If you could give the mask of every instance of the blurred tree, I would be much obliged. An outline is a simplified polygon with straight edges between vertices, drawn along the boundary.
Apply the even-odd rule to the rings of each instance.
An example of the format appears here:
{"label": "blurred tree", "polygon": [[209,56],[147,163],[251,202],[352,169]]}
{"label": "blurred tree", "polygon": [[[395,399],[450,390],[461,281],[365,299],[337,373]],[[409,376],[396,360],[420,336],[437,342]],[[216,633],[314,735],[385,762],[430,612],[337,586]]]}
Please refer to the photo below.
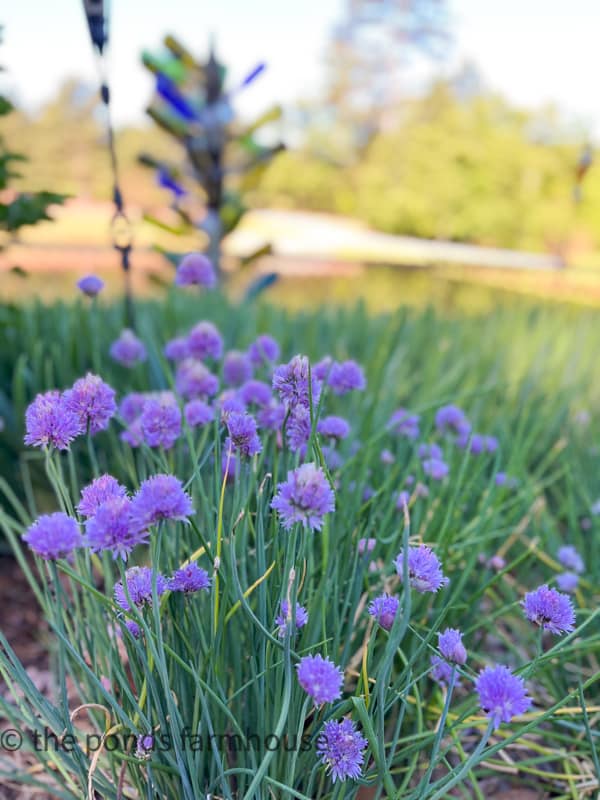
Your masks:
{"label": "blurred tree", "polygon": [[338,123],[353,130],[355,146],[359,151],[368,144],[374,134],[396,121],[402,93],[401,72],[411,57],[418,53],[433,56],[443,55],[448,41],[448,19],[446,0],[346,0],[344,17],[334,30],[327,58],[327,85],[325,101],[329,108],[334,108]]}
{"label": "blurred tree", "polygon": [[572,200],[573,176],[581,145],[581,134],[566,127],[553,108],[531,111],[516,108],[474,82],[454,79],[435,83],[425,96],[405,103],[403,117],[391,128],[377,133],[356,163],[342,167],[315,157],[309,147],[284,155],[266,171],[255,202],[351,214],[386,232],[527,249],[549,249],[563,254],[570,241],[576,238],[599,242],[597,219],[600,214],[600,173],[590,170],[581,204],[576,210]]}

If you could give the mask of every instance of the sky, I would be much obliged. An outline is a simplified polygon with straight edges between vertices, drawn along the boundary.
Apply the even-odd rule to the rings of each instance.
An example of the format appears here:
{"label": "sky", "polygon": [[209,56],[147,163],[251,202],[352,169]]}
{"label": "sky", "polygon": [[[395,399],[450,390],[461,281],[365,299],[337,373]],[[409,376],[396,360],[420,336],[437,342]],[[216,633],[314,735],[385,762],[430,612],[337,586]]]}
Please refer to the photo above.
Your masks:
{"label": "sky", "polygon": [[[344,0],[112,0],[109,63],[114,118],[117,124],[140,123],[144,117],[144,109],[152,92],[152,78],[138,61],[142,49],[158,50],[164,33],[173,33],[199,56],[205,54],[210,33],[215,35],[219,57],[228,64],[232,81],[241,79],[258,61],[267,61],[268,69],[239,99],[238,109],[243,116],[255,115],[276,101],[288,106],[298,98],[317,96],[323,77],[323,55],[334,24],[342,18]],[[600,72],[600,49],[597,40],[600,29],[600,0],[448,0],[451,22],[452,45],[446,63],[419,65],[418,81],[425,81],[437,73],[451,74],[466,59],[476,64],[487,86],[497,90],[518,105],[535,107],[553,102],[575,124],[600,140],[600,100],[593,81]],[[74,75],[91,82],[97,81],[97,67],[90,45],[81,0],[20,0],[5,4],[0,20],[4,28],[4,43],[0,48],[0,62],[7,70],[0,74],[0,84],[20,104],[33,111],[50,97],[65,78]]]}

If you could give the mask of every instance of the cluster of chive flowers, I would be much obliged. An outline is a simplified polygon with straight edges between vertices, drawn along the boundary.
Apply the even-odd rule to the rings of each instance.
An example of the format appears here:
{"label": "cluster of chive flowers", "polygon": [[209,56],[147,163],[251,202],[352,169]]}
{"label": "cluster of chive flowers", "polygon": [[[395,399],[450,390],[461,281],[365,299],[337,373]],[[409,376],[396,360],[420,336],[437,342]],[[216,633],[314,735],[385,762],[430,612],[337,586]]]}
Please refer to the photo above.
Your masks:
{"label": "cluster of chive flowers", "polygon": [[[406,477],[405,487],[400,490],[397,496],[397,507],[401,508],[419,497],[425,497],[429,495],[428,480],[436,483],[447,482],[450,475],[450,465],[448,461],[448,449],[454,447],[465,452],[471,456],[493,456],[492,463],[494,467],[492,478],[496,486],[514,490],[518,485],[518,481],[505,472],[496,470],[496,455],[499,450],[499,442],[495,436],[475,432],[465,412],[458,406],[452,404],[440,407],[436,412],[433,423],[433,429],[436,440],[419,440],[421,436],[422,419],[420,415],[402,407],[395,410],[388,419],[387,428],[390,433],[401,440],[406,440],[416,447],[416,454],[423,480],[418,482],[413,474]],[[394,454],[388,447],[381,451],[381,462],[387,465],[393,464],[396,459]]]}
{"label": "cluster of chive flowers", "polygon": [[[129,447],[168,450],[212,424],[223,434],[222,477],[234,480],[241,463],[254,459],[253,466],[267,469],[267,436],[279,450],[287,448],[297,463],[277,485],[269,504],[284,534],[296,528],[304,534],[321,532],[336,509],[335,482],[330,477],[342,464],[343,443],[351,434],[351,424],[342,417],[318,414],[330,397],[366,389],[365,373],[356,362],[325,358],[313,365],[301,354],[279,365],[279,343],[264,333],[244,349],[225,352],[222,335],[212,323],[204,321],[166,344],[163,356],[175,366],[172,391],[129,393],[117,404],[115,391],[97,376],[89,374],[65,391],[40,394],[27,410],[25,442],[36,447],[64,450],[79,436],[104,432],[114,417],[122,427],[121,438]],[[148,545],[155,527],[163,522],[186,523],[194,512],[191,499],[178,477],[161,473],[146,479],[133,494],[112,475],[102,476],[83,489],[75,518],[61,512],[41,516],[22,538],[43,560],[72,559],[80,548],[128,561],[136,547]],[[434,481],[446,481],[450,471],[442,449],[449,444],[475,455],[496,453],[498,445],[494,437],[473,433],[465,413],[456,406],[445,406],[436,413],[435,426],[441,441],[420,442],[420,417],[402,408],[392,414],[389,431],[414,443],[424,476]],[[144,611],[170,591],[186,597],[211,588],[210,575],[194,562],[185,563],[168,575],[148,566],[132,566],[113,589],[120,622],[137,639],[143,635]],[[401,596],[390,591],[391,584],[418,595],[438,594],[450,583],[435,551],[426,544],[411,544],[393,560],[394,578],[368,605],[368,613],[380,629],[391,633],[402,612]],[[316,748],[333,781],[360,778],[368,742],[350,717],[325,721]],[[481,708],[495,727],[527,711],[531,704],[523,678],[501,664],[482,669],[474,682]],[[576,615],[570,597],[545,584],[523,596],[522,613],[533,624],[554,635],[573,632]],[[335,703],[343,697],[344,673],[330,658],[315,652],[300,658],[295,670],[298,684],[317,706]],[[461,631],[453,627],[440,632],[429,670],[432,678],[447,689],[459,684],[468,658]],[[308,624],[309,614],[303,605],[282,600],[272,617],[278,639],[301,634]],[[111,357],[127,368],[147,360],[146,346],[132,331],[124,331],[110,349]],[[575,549],[565,545],[556,555],[565,572],[556,577],[559,588],[573,593],[585,565]],[[178,271],[178,285],[203,284],[196,263]],[[358,550],[366,555],[377,549],[377,538],[362,539]],[[319,463],[310,444],[319,438],[325,463]],[[412,499],[405,489],[398,495],[398,506],[403,509]],[[511,485],[505,473],[496,473],[497,486]],[[381,454],[382,463],[393,463],[394,455],[388,449]]]}

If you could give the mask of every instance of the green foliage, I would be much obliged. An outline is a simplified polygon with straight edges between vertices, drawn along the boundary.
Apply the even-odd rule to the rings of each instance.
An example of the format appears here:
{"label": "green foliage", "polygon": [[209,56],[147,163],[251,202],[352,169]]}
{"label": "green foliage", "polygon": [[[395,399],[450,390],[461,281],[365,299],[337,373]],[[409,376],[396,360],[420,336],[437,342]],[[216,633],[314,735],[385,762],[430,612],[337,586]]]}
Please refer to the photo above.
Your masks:
{"label": "green foliage", "polygon": [[[40,191],[33,193],[24,193],[16,194],[13,199],[0,201],[0,229],[10,234],[15,234],[22,226],[33,225],[43,220],[51,220],[48,210],[50,206],[63,203],[67,195],[45,191]],[[28,160],[22,153],[12,151],[6,143],[4,137],[0,137],[0,191],[7,189],[12,181],[21,177],[20,172],[14,169],[15,163],[22,163]],[[0,95],[0,117],[5,117],[13,111],[13,105],[5,98]]]}
{"label": "green foliage", "polygon": [[[514,248],[562,250],[576,236],[585,235],[589,241],[600,241],[596,221],[600,213],[600,176],[592,169],[585,181],[582,206],[576,209],[573,200],[574,172],[580,149],[572,134],[564,130],[551,111],[539,113],[517,110],[496,95],[479,92],[462,100],[451,85],[438,84],[424,97],[401,106],[394,123],[375,135],[361,155],[339,167],[312,154],[314,140],[323,141],[325,128],[311,134],[305,151],[281,158],[267,169],[258,198],[261,203],[352,214],[385,232],[454,240]],[[335,157],[337,136],[331,136],[328,152]]]}

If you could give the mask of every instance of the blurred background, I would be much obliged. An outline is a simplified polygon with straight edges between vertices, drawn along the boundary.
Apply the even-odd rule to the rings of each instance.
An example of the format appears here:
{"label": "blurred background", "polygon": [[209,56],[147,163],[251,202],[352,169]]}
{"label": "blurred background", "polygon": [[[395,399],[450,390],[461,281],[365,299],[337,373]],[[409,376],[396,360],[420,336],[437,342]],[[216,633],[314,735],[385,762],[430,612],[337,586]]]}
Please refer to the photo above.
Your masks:
{"label": "blurred background", "polygon": [[[136,293],[150,296],[171,280],[177,254],[210,246],[207,214],[214,205],[220,226],[223,270],[232,295],[262,289],[278,302],[294,306],[363,297],[372,309],[433,302],[478,311],[518,293],[587,305],[600,303],[600,170],[594,163],[594,144],[600,132],[600,112],[592,78],[600,72],[600,54],[596,41],[600,10],[595,0],[501,0],[307,0],[297,5],[270,0],[205,2],[142,0],[95,1],[108,21],[102,48],[93,47],[83,2],[21,0],[2,9],[1,93],[11,105],[0,118],[0,297],[5,300],[72,298],[76,279],[91,271],[103,277],[113,297],[123,289],[119,254],[114,249],[114,171],[111,164],[109,119],[98,89],[103,81],[110,86],[110,112],[120,188],[132,238],[131,275]],[[214,193],[208,112],[220,113],[218,198]],[[220,100],[210,106],[210,64],[215,65]]]}

